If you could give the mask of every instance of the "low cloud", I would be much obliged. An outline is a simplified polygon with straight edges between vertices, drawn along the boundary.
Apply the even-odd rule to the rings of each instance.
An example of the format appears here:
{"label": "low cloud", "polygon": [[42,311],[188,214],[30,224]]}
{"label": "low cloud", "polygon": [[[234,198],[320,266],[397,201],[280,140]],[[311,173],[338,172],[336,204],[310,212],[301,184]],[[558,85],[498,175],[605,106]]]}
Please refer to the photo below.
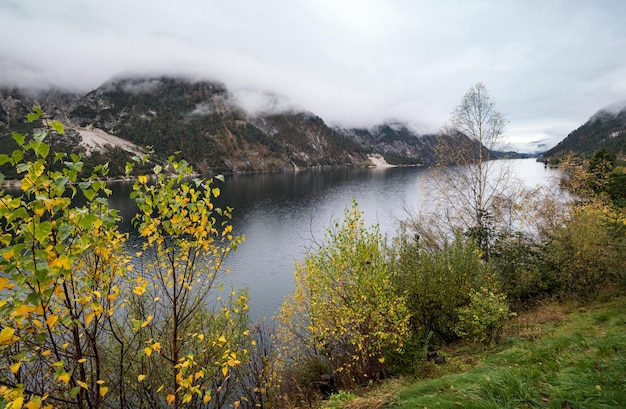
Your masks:
{"label": "low cloud", "polygon": [[123,91],[136,95],[143,94],[147,94],[155,91],[162,86],[162,81],[158,79],[142,79],[136,80],[124,81],[121,87]]}
{"label": "low cloud", "polygon": [[188,116],[191,117],[200,117],[207,116],[213,113],[214,111],[209,103],[200,103],[195,106],[194,110],[189,113]]}
{"label": "low cloud", "polygon": [[233,91],[232,100],[234,104],[242,109],[248,114],[252,116],[265,115],[269,115],[290,112],[303,112],[304,109],[291,102],[287,97],[282,96],[266,91],[260,91],[248,89],[237,89]]}
{"label": "low cloud", "polygon": [[[165,74],[212,78],[224,82],[234,94],[234,101],[251,114],[309,110],[331,124],[368,127],[392,118],[436,131],[444,123],[465,92],[478,81],[484,82],[513,127],[534,129],[523,134],[506,131],[511,139],[523,136],[526,142],[540,140],[548,119],[556,129],[575,124],[557,136],[547,132],[546,140],[562,139],[600,108],[626,98],[626,27],[621,16],[626,15],[626,2],[621,0],[537,2],[470,2],[454,0],[402,2],[395,0],[320,2],[270,0],[246,3],[191,0],[182,5],[161,0],[89,2],[70,0],[50,2],[24,0],[0,2],[0,24],[10,35],[0,36],[0,84],[33,88],[53,86],[78,91],[90,91],[117,75],[131,73],[157,77]],[[127,92],[148,93],[157,82],[135,82],[127,84]]]}

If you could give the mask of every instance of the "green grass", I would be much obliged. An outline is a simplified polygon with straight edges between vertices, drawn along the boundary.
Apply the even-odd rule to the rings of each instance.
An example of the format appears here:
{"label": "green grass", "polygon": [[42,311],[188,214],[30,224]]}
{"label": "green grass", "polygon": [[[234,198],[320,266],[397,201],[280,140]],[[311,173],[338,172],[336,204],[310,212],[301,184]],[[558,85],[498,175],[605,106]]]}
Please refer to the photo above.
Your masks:
{"label": "green grass", "polygon": [[[420,408],[474,408],[478,409],[529,408],[626,408],[626,296],[609,301],[580,307],[569,305],[548,304],[531,313],[521,314],[511,325],[508,335],[496,349],[484,351],[475,346],[463,345],[446,351],[447,364],[431,368],[430,379],[417,380],[408,385],[396,386],[395,393],[397,405],[384,407]],[[367,407],[367,396],[360,398],[362,405],[346,404],[348,408]],[[369,395],[376,396],[376,391],[370,391]]]}
{"label": "green grass", "polygon": [[534,322],[532,316],[520,317],[516,334],[505,341],[497,350],[482,354],[476,367],[466,372],[445,375],[436,379],[420,381],[398,393],[404,408],[425,408],[452,407],[475,408],[626,408],[626,297],[615,300],[585,308],[554,320]]}

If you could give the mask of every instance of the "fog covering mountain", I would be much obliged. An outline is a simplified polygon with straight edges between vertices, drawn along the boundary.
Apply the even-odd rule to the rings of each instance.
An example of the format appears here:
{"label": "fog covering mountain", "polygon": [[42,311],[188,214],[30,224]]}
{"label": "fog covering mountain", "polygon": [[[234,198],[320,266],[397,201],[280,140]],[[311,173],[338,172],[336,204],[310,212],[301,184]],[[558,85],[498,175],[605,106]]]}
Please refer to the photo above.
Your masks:
{"label": "fog covering mountain", "polygon": [[[154,78],[128,78],[109,81],[86,95],[71,94],[54,90],[31,92],[18,89],[0,89],[0,129],[4,130],[0,143],[0,148],[4,153],[13,149],[8,130],[28,131],[30,127],[23,122],[32,105],[40,105],[49,116],[63,122],[68,129],[65,146],[72,150],[98,156],[121,155],[120,150],[133,153],[141,147],[150,146],[162,157],[177,152],[202,172],[262,171],[327,166],[361,165],[367,162],[367,153],[382,153],[391,162],[407,164],[430,164],[434,160],[433,151],[435,136],[420,136],[401,125],[382,125],[370,130],[359,130],[331,128],[320,118],[312,113],[293,111],[249,114],[239,107],[236,100],[222,84],[214,82],[197,82],[167,77]],[[137,145],[134,150],[112,138],[109,145],[89,143],[95,134],[114,136]]]}
{"label": "fog covering mountain", "polygon": [[586,155],[590,156],[599,149],[604,148],[616,154],[624,154],[626,151],[626,100],[622,102],[610,105],[596,112],[590,119],[577,129],[573,131],[553,148],[545,152],[543,156],[548,158],[559,157],[572,153],[579,155]]}
{"label": "fog covering mountain", "polygon": [[369,164],[368,154],[382,154],[389,164],[410,165],[432,165],[435,161],[436,135],[420,135],[401,123],[382,124],[368,129],[349,129],[330,126],[313,113],[292,109],[246,112],[236,98],[220,83],[168,77],[152,78],[129,78],[115,79],[84,95],[52,90],[34,92],[12,88],[0,89],[0,152],[9,154],[15,147],[10,135],[11,131],[29,132],[38,124],[25,124],[25,117],[34,105],[40,105],[49,117],[59,120],[66,125],[66,135],[56,140],[59,150],[84,153],[86,162],[94,164],[110,161],[113,175],[123,173],[123,165],[131,154],[136,154],[149,145],[160,158],[166,157],[176,152],[202,173],[266,171],[335,166],[360,166]]}

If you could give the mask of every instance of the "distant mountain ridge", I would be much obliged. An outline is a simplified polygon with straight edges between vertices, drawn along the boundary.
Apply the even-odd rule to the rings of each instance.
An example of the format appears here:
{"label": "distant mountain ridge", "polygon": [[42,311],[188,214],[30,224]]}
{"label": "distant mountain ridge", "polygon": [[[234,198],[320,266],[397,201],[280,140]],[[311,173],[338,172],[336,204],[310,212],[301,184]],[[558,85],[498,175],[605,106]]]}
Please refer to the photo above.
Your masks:
{"label": "distant mountain ridge", "polygon": [[578,155],[590,155],[602,148],[605,148],[616,154],[624,153],[626,150],[626,101],[610,105],[598,111],[586,122],[581,126],[572,132],[564,139],[551,149],[545,152],[543,156],[548,158],[557,157],[561,157],[570,153]]}
{"label": "distant mountain ridge", "polygon": [[[217,82],[197,81],[164,76],[156,78],[125,78],[108,81],[96,89],[83,95],[50,90],[45,92],[30,93],[17,89],[0,89],[0,149],[3,153],[11,148],[9,130],[29,129],[23,121],[33,105],[40,105],[49,116],[63,122],[67,127],[67,146],[102,161],[150,146],[161,158],[177,152],[201,172],[251,172],[334,166],[360,166],[368,164],[368,154],[381,154],[390,164],[407,165],[430,165],[436,162],[435,148],[437,135],[419,135],[403,123],[382,124],[368,129],[351,129],[329,126],[318,116],[310,112],[294,111],[250,114],[238,105],[237,101],[224,85]],[[104,143],[86,143],[85,138],[91,138],[108,134]],[[116,143],[120,138],[132,144]]]}

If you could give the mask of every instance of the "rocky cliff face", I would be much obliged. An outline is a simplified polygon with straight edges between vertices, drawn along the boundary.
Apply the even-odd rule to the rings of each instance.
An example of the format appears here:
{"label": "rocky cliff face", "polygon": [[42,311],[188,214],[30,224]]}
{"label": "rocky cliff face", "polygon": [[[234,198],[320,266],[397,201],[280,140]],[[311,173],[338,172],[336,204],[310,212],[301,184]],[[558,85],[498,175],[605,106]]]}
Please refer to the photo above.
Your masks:
{"label": "rocky cliff face", "polygon": [[[332,128],[316,115],[306,112],[290,112],[250,115],[238,106],[235,99],[222,83],[200,82],[168,77],[155,78],[129,78],[112,80],[85,95],[79,95],[54,91],[28,93],[13,89],[0,89],[0,133],[4,139],[0,146],[3,152],[8,149],[9,130],[23,131],[25,117],[33,105],[40,105],[49,116],[63,122],[72,136],[83,138],[82,151],[87,155],[100,154],[99,160],[103,160],[114,151],[117,156],[124,152],[131,154],[141,147],[149,146],[162,157],[178,152],[201,172],[224,172],[263,171],[332,166],[358,166],[368,163],[367,154],[382,154],[390,164],[418,165],[435,163],[436,135],[418,135],[402,124],[385,124],[369,129],[356,129]],[[99,135],[106,135],[105,141],[99,144],[84,138],[94,138]],[[132,143],[115,143],[122,140]]]}
{"label": "rocky cliff face", "polygon": [[370,129],[337,129],[337,131],[356,142],[364,149],[368,152],[382,154],[389,163],[400,165],[432,165],[437,161],[435,150],[437,142],[437,135],[433,134],[420,135],[416,133],[403,124],[399,123],[391,123],[376,126]]}

